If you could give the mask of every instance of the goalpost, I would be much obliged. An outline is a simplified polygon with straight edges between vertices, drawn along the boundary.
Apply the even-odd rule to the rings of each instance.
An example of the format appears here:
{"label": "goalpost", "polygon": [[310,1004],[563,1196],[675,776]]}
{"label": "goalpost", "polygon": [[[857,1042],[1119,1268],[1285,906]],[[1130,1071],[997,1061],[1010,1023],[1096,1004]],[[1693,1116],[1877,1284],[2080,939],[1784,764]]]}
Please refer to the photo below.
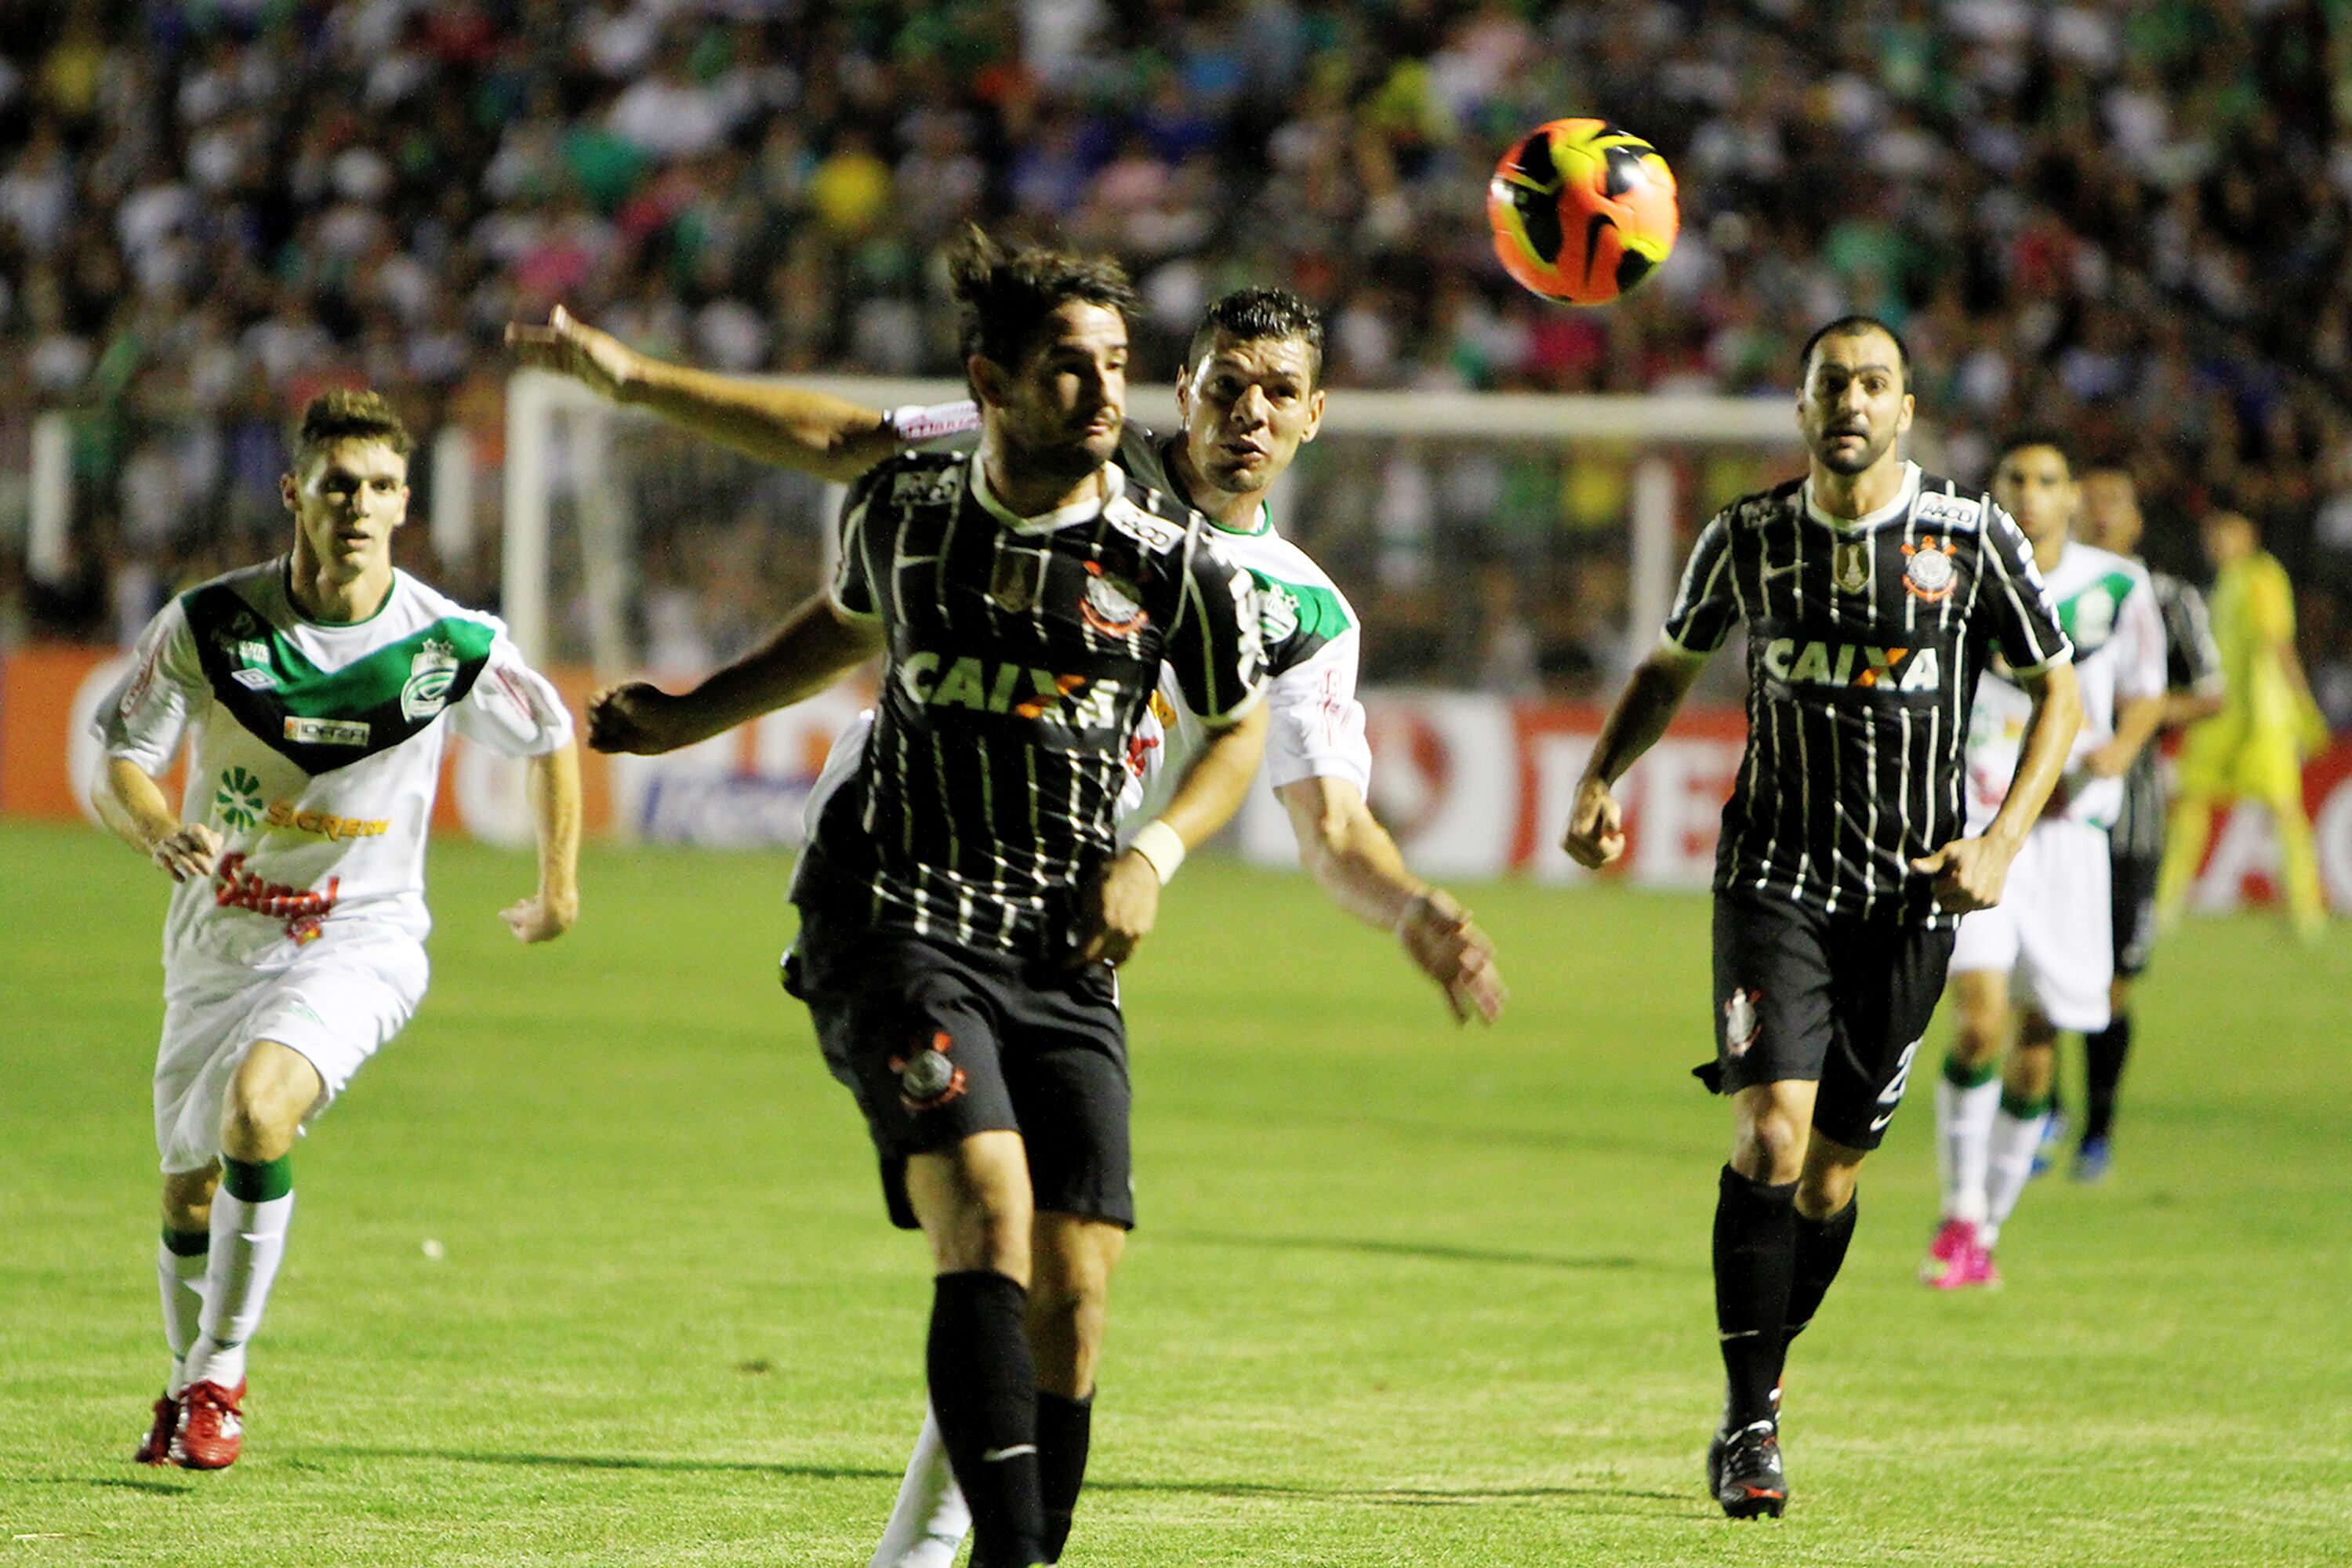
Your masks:
{"label": "goalpost", "polygon": [[[1725,501],[1799,471],[1793,397],[1539,395],[1336,389],[1321,430],[1273,495],[1275,523],[1337,579],[1366,623],[1364,680],[1378,768],[1373,800],[1417,868],[1440,876],[1578,876],[1549,841],[1598,718],[1588,706],[1654,646],[1690,537]],[[509,383],[501,610],[527,658],[593,667],[599,679],[692,677],[724,658],[828,579],[842,489],[756,463],[549,374],[525,370]],[[715,845],[798,844],[803,804],[833,738],[862,705],[859,692],[842,688],[669,758],[617,758],[612,776],[615,826],[648,839]],[[1715,783],[1732,716],[1701,714],[1630,779],[1632,822],[1655,826],[1631,858],[1644,881],[1686,882],[1710,833]],[[966,393],[952,382],[794,376],[793,384],[879,408],[950,403]],[[1233,835],[1239,852],[1271,864],[1297,863],[1286,816],[1261,783]],[[1131,388],[1129,416],[1157,431],[1178,426],[1171,389]],[[1737,703],[1741,671],[1729,658],[1710,669],[1699,706]]]}
{"label": "goalpost", "polygon": [[[1678,563],[1677,536],[1701,521],[1667,447],[1784,453],[1795,447],[1795,418],[1789,400],[1690,395],[1638,395],[1340,390],[1332,393],[1319,441],[1337,447],[1409,440],[1474,445],[1603,443],[1649,450],[1634,458],[1625,521],[1628,555],[1626,653],[1644,652],[1671,599]],[[501,580],[505,618],[526,657],[541,660],[551,654],[551,578],[558,571],[555,504],[560,494],[574,500],[572,529],[583,590],[578,639],[593,662],[609,672],[633,662],[623,614],[637,571],[627,544],[637,533],[633,486],[615,468],[623,428],[658,423],[642,411],[613,405],[567,377],[526,369],[510,377],[508,389]],[[952,402],[969,395],[961,384],[941,380],[811,376],[789,378],[793,384],[881,408]],[[1129,416],[1153,429],[1172,432],[1178,422],[1173,394],[1157,386],[1131,391]],[[1298,510],[1298,486],[1285,486],[1275,494],[1277,528]],[[825,487],[814,500],[837,504],[841,487]],[[830,549],[830,529],[815,530]]]}

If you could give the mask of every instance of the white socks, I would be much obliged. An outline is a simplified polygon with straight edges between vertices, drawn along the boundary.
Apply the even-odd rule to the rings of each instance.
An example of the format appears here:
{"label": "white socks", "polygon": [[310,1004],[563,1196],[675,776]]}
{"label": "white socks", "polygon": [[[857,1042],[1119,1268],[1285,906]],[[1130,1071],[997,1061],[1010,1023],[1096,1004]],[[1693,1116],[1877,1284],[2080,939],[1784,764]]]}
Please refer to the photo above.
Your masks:
{"label": "white socks", "polygon": [[870,1560],[869,1568],[950,1568],[971,1523],[971,1511],[956,1480],[935,1414],[927,1405],[926,1416],[880,1544]]}
{"label": "white socks", "polygon": [[187,1361],[186,1374],[190,1381],[209,1381],[233,1390],[245,1378],[245,1345],[256,1331],[283,1255],[294,1199],[292,1193],[258,1202],[235,1197],[225,1184],[214,1195],[211,1215],[211,1243],[200,1334]]}
{"label": "white socks", "polygon": [[2014,1210],[2032,1173],[2032,1161],[2049,1117],[2046,1102],[2041,1110],[2021,1118],[2005,1104],[1999,1108],[1990,1131],[1985,1222],[1979,1232],[1981,1244],[1988,1251],[1995,1245],[2000,1226]]}
{"label": "white socks", "polygon": [[1936,1096],[1939,1162],[1943,1184],[1943,1217],[1981,1225],[1989,1217],[1988,1182],[1991,1137],[2001,1093],[1999,1079],[1989,1073],[1982,1082],[1966,1087],[1954,1083],[1949,1065],[1937,1082]]}
{"label": "white socks", "polygon": [[184,1256],[173,1251],[165,1241],[158,1241],[157,1268],[166,1339],[172,1356],[172,1371],[166,1392],[176,1398],[187,1383],[186,1362],[199,1336],[208,1252]]}

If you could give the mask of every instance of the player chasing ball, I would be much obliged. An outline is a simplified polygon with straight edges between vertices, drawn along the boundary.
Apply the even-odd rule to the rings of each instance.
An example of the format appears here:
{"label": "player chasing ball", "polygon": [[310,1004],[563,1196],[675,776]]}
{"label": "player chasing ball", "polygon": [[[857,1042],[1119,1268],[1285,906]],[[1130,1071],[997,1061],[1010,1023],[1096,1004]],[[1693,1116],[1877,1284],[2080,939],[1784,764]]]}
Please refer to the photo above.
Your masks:
{"label": "player chasing ball", "polygon": [[[1738,500],[1706,525],[1687,565],[1659,648],[1637,668],[1602,730],[1575,797],[1563,847],[1580,864],[1598,868],[1623,853],[1622,811],[1610,788],[1664,732],[1704,662],[1739,619],[1748,624],[1748,737],[1734,793],[1724,814],[1714,886],[1715,1058],[1698,1075],[1733,1100],[1733,1151],[1720,1174],[1713,1272],[1727,1405],[1707,1458],[1707,1488],[1731,1517],[1780,1516],[1787,1503],[1777,1396],[1789,1342],[1808,1325],[1842,1264],[1856,1222],[1856,1173],[1895,1115],[1946,973],[1958,914],[1999,904],[2007,873],[2063,767],[2080,714],[2070,651],[2018,526],[1988,498],[1924,474],[1897,447],[1914,416],[1907,354],[1893,330],[1868,317],[1844,317],[1822,328],[1804,347],[1797,416],[1810,458],[1807,477]],[[1979,836],[1962,833],[1960,748],[1978,674],[1998,651],[2032,703],[2015,782]]]}
{"label": "player chasing ball", "polygon": [[[528,791],[538,845],[538,889],[500,914],[520,942],[551,941],[576,920],[580,784],[570,718],[551,686],[525,665],[497,618],[462,607],[392,564],[391,536],[405,519],[410,435],[375,394],[336,391],[315,399],[304,410],[280,492],[296,525],[290,553],[205,583],[165,605],[140,638],[131,672],[102,703],[94,724],[104,752],[91,796],[105,824],[175,882],[163,932],[165,1016],[153,1083],[164,1233],[156,1258],[171,1373],[137,1460],[217,1470],[240,1456],[247,1354],[283,1257],[293,1203],[290,1151],[299,1133],[406,1024],[427,989],[423,851],[449,732],[530,763]],[[160,784],[184,737],[193,742],[185,795],[176,812]]]}
{"label": "player chasing ball", "polygon": [[[969,377],[982,411],[977,453],[887,456],[856,482],[843,514],[841,563],[829,591],[795,610],[761,647],[676,698],[635,683],[600,695],[590,712],[592,744],[646,753],[692,743],[810,694],[878,651],[885,655],[881,694],[858,768],[827,800],[794,883],[802,927],[786,966],[787,985],[809,1005],[826,1060],[866,1112],[894,1221],[926,1232],[936,1268],[927,1365],[932,1407],[973,1520],[975,1568],[1026,1568],[1058,1558],[1083,1481],[1109,1279],[1133,1219],[1124,1036],[1112,970],[1151,930],[1160,890],[1188,847],[1219,828],[1239,804],[1265,742],[1264,663],[1257,592],[1198,516],[1111,461],[1123,435],[1130,287],[1117,265],[1041,249],[1007,253],[975,233],[951,259]],[[1167,807],[1121,852],[1113,837],[1129,744],[1165,661],[1209,736]]]}
{"label": "player chasing ball", "polygon": [[[2070,537],[2082,498],[2066,454],[2055,438],[2032,434],[2011,439],[1997,457],[1992,498],[2021,527],[2074,653],[2083,718],[2063,777],[2013,860],[2000,902],[1962,918],[1949,965],[1958,1026],[1935,1093],[1943,1193],[1941,1223],[1920,1270],[1923,1281],[1943,1290],[1999,1284],[1992,1252],[2026,1185],[2050,1116],[2059,1029],[2095,1036],[2109,1026],[2114,950],[2109,832],[2124,805],[2125,780],[2161,723],[2165,710],[2164,631],[2153,584],[2139,563]],[[2034,701],[1998,660],[1978,685],[1965,745],[1969,827],[1984,832],[2008,796]]]}

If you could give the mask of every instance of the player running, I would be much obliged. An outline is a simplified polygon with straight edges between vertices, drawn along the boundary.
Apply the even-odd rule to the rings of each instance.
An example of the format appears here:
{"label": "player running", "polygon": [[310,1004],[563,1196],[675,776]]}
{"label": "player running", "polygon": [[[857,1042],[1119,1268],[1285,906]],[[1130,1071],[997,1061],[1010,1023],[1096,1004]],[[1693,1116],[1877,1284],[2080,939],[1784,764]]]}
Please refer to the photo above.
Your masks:
{"label": "player running", "polygon": [[[1249,572],[1261,590],[1269,669],[1266,772],[1291,820],[1304,861],[1339,906],[1398,936],[1412,962],[1440,985],[1458,1018],[1495,1019],[1506,998],[1490,941],[1450,893],[1413,877],[1365,804],[1371,765],[1356,686],[1361,632],[1352,606],[1318,563],[1273,529],[1266,496],[1322,419],[1323,323],[1308,304],[1285,290],[1255,288],[1225,295],[1211,305],[1194,336],[1177,390],[1183,434],[1165,442],[1130,423],[1117,458],[1129,474],[1150,475],[1215,523],[1226,552]],[[977,417],[971,404],[885,413],[772,383],[711,375],[649,360],[558,310],[546,328],[513,327],[508,335],[526,362],[573,375],[617,401],[638,405],[762,458],[831,476],[875,449],[957,433]],[[934,1419],[928,1416],[888,1526],[873,1559],[876,1568],[921,1568],[950,1562],[970,1522]],[[1181,688],[1164,669],[1158,699],[1129,745],[1138,777],[1121,804],[1124,822],[1147,824],[1202,734],[1184,709]],[[811,804],[813,813],[862,756],[864,728],[853,727],[837,743]]]}
{"label": "player running", "polygon": [[[529,792],[539,847],[539,889],[500,916],[525,943],[559,937],[576,919],[580,785],[570,718],[552,687],[525,666],[497,618],[460,606],[391,564],[391,534],[405,519],[410,434],[376,394],[334,391],[304,411],[280,490],[296,524],[290,554],[215,579],[168,603],[142,635],[132,671],[101,705],[95,724],[104,753],[91,795],[104,823],[177,883],[164,924],[165,1015],[152,1097],[163,1178],[163,1232],[157,1264],[172,1373],[137,1460],[217,1470],[240,1455],[247,1353],[283,1256],[293,1202],[290,1152],[299,1132],[407,1022],[427,988],[424,845],[449,731],[506,755],[530,758]],[[184,736],[194,737],[185,795],[176,812],[159,785]]]}
{"label": "player running", "polygon": [[[893,1220],[926,1231],[937,1266],[927,1369],[933,1407],[975,1524],[977,1568],[1024,1568],[1055,1558],[1083,1480],[1092,1388],[1109,1279],[1133,1220],[1124,1037],[1110,966],[1134,952],[1185,848],[1218,829],[1238,805],[1264,743],[1264,664],[1256,591],[1195,513],[1110,462],[1122,436],[1130,287],[1117,265],[1036,249],[1006,254],[975,234],[951,264],[982,435],[975,455],[909,454],[881,461],[856,484],[844,514],[840,566],[828,592],[796,610],[761,647],[679,697],[635,683],[602,695],[591,710],[591,742],[606,751],[667,752],[801,699],[878,651],[886,656],[881,694],[860,767],[826,803],[793,885],[803,925],[787,966],[788,985],[808,1004],[829,1066],[858,1099],[877,1146]],[[1113,840],[1128,749],[1164,659],[1211,735],[1168,807],[1122,853]]]}
{"label": "player running", "polygon": [[[1728,1399],[1707,1459],[1708,1488],[1729,1516],[1780,1515],[1789,1496],[1780,1451],[1777,1392],[1788,1343],[1810,1321],[1842,1263],[1854,1227],[1856,1172],[1895,1113],[1946,973],[1958,914],[1998,904],[2010,865],[2061,773],[2079,716],[2070,651],[2019,528],[1987,497],[1923,473],[1896,447],[1914,417],[1907,353],[1891,328],[1853,315],[1826,324],[1804,346],[1797,415],[1810,457],[1808,477],[1733,502],[1701,531],[1658,647],[1636,670],[1601,731],[1578,789],[1563,847],[1593,868],[1622,854],[1622,811],[1610,787],[1664,732],[1704,662],[1739,619],[1748,623],[1748,734],[1744,762],[1723,820],[1714,886],[1715,1058],[1697,1076],[1733,1100],[1733,1152],[1721,1173],[1714,1230],[1716,1306]],[[1997,651],[2033,701],[2015,785],[1981,836],[1962,836],[1960,745],[1979,672]]]}
{"label": "player running", "polygon": [[[2000,903],[1962,918],[1949,967],[1958,1024],[1936,1092],[1943,1219],[1920,1271],[1923,1281],[1943,1290],[1999,1284],[1993,1249],[2024,1188],[2050,1116],[2058,1029],[2095,1036],[2109,1026],[2114,951],[2109,832],[2123,805],[2126,777],[2164,717],[2164,632],[2152,583],[2138,563],[2069,538],[2081,497],[2064,451],[2053,438],[2031,435],[2009,442],[1997,459],[1992,498],[2021,526],[2074,652],[2083,716],[2064,777],[2015,858]],[[2009,795],[2033,700],[1996,661],[1976,689],[1966,748],[1969,827],[1983,832]]]}
{"label": "player running", "polygon": [[[2084,1117],[2070,1173],[2079,1182],[2104,1180],[2111,1166],[2113,1128],[2122,1079],[2133,1041],[2132,986],[2150,961],[2157,932],[2156,889],[2164,847],[2166,799],[2158,746],[2152,742],[2140,750],[2126,774],[2123,809],[2110,834],[2114,970],[2108,1027],[2084,1037]],[[2219,712],[2222,706],[2222,674],[2203,598],[2195,587],[2165,572],[2148,570],[2163,625],[2168,689],[2159,732],[2186,727]],[[2120,467],[2093,467],[2082,478],[2081,527],[2088,543],[2136,561],[2144,525],[2131,475]]]}
{"label": "player running", "polygon": [[2326,744],[2326,726],[2313,699],[2294,643],[2294,606],[2291,583],[2281,563],[2262,549],[2255,523],[2240,513],[2215,510],[2202,521],[2204,549],[2217,574],[2212,594],[2213,628],[2227,689],[2222,711],[2188,731],[2178,761],[2178,788],[2158,890],[2159,923],[2176,923],[2207,848],[2214,809],[2225,799],[2241,799],[2261,805],[2272,816],[2282,852],[2284,899],[2294,929],[2305,942],[2317,941],[2326,920],[2315,847],[2302,794],[2301,761]]}

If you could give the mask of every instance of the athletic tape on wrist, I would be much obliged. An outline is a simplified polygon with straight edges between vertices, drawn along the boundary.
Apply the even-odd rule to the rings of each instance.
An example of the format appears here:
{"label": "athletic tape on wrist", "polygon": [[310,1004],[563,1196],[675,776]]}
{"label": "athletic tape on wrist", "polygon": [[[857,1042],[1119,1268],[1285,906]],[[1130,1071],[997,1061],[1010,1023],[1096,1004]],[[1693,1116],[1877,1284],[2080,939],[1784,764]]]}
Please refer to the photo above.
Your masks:
{"label": "athletic tape on wrist", "polygon": [[1162,887],[1171,881],[1185,858],[1186,847],[1180,835],[1164,821],[1155,819],[1137,833],[1129,847],[1150,863]]}
{"label": "athletic tape on wrist", "polygon": [[976,430],[980,425],[978,404],[969,399],[938,405],[910,405],[885,411],[884,423],[900,443],[917,444]]}

